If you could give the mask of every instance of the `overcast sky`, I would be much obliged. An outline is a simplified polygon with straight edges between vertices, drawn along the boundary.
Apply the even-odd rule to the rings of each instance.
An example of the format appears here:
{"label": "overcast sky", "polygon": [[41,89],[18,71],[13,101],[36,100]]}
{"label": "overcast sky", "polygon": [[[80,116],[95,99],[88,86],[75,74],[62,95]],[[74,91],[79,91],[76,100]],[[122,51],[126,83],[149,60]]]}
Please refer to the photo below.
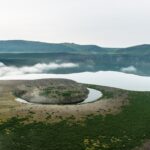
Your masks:
{"label": "overcast sky", "polygon": [[142,44],[146,43],[150,43],[150,0],[0,0],[0,40],[15,39],[20,39],[40,41],[53,42],[57,43],[64,42],[73,42],[83,44],[96,44],[107,47],[124,47],[132,45]]}

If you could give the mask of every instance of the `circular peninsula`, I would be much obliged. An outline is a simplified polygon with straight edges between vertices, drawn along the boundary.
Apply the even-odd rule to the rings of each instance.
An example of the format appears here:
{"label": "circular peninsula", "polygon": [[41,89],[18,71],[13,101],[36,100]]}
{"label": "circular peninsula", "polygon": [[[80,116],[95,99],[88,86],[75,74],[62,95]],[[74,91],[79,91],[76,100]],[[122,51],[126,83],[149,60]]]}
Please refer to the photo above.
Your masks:
{"label": "circular peninsula", "polygon": [[30,103],[43,104],[74,104],[82,102],[88,97],[88,93],[89,93],[88,89],[83,85],[74,81],[66,79],[41,79],[39,80],[33,80],[15,81],[16,85],[14,88],[13,92],[16,97],[23,99]]}

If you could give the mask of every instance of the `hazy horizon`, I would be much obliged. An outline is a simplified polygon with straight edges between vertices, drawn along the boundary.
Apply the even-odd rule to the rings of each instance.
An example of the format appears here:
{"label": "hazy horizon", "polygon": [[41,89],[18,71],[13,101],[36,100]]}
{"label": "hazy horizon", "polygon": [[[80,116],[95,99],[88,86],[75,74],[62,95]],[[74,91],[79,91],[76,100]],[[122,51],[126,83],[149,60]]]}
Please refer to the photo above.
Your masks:
{"label": "hazy horizon", "polygon": [[64,41],[66,42],[60,42],[54,41],[56,42],[44,41],[36,40],[32,39],[34,40],[22,39],[0,39],[0,41],[21,41],[34,42],[38,42],[52,44],[60,44],[67,43],[71,44],[84,45],[94,45],[104,48],[125,48],[137,46],[144,45],[150,45],[150,43],[142,43],[138,44],[138,43],[133,45],[121,46],[123,47],[119,46],[112,46],[114,47],[110,46],[104,45],[92,43],[82,43],[70,42]]}
{"label": "hazy horizon", "polygon": [[150,21],[149,17],[150,11],[150,1],[146,0],[131,0],[133,1],[125,0],[75,0],[77,1],[69,0],[29,0],[15,0],[11,1],[7,0],[0,0],[0,17],[1,21],[0,28],[0,34],[1,32],[0,40],[8,40],[23,39],[33,41],[38,41],[52,43],[60,43],[67,42],[72,43],[89,44],[93,44],[105,47],[126,47],[130,46],[150,43],[149,34],[150,36],[150,29],[149,31]]}

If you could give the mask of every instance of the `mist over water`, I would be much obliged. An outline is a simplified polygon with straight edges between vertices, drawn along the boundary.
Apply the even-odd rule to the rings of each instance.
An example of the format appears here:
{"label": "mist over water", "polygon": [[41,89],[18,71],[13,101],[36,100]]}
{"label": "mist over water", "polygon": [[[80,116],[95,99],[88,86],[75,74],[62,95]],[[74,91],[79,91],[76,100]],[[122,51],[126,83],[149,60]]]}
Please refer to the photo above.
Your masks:
{"label": "mist over water", "polygon": [[122,72],[131,73],[136,73],[137,71],[136,67],[132,66],[127,66],[129,67],[123,67],[119,70]]}
{"label": "mist over water", "polygon": [[24,66],[20,67],[12,66],[8,66],[1,62],[0,63],[0,77],[6,76],[17,75],[31,74],[36,73],[45,73],[50,70],[54,70],[63,68],[67,69],[68,68],[73,68],[78,67],[78,64],[72,63],[57,63],[53,62],[47,63],[38,63],[32,66]]}
{"label": "mist over water", "polygon": [[1,62],[0,63],[0,80],[22,80],[20,79],[29,80],[35,79],[56,78],[61,78],[70,79],[81,83],[90,84],[100,85],[114,87],[128,90],[139,91],[150,91],[150,77],[141,76],[130,74],[128,73],[133,73],[137,71],[137,70],[134,66],[130,66],[122,69],[123,72],[108,71],[88,72],[75,73],[65,74],[56,74],[48,73],[49,70],[58,70],[63,68],[66,70],[70,68],[76,68],[80,67],[79,64],[75,63],[58,63],[54,62],[46,63],[38,63],[32,66],[24,66],[20,67],[12,66],[8,66]]}
{"label": "mist over water", "polygon": [[33,74],[15,75],[11,75],[0,77],[0,80],[23,80],[21,79],[28,80],[37,79],[54,78],[62,78],[74,80],[81,83],[92,84],[106,86],[119,88],[128,90],[137,91],[150,91],[150,77],[141,76],[130,74],[118,72],[110,71],[101,71],[97,72],[84,72],[80,73],[64,74]]}

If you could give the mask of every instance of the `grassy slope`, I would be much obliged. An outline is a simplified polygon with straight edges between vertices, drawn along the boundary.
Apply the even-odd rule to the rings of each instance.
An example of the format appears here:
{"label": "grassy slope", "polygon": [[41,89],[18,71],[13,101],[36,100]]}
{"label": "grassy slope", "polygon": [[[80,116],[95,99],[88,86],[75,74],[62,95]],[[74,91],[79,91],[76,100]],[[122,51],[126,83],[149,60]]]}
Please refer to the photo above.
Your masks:
{"label": "grassy slope", "polygon": [[[22,120],[17,118],[13,118],[4,123],[0,124],[0,150],[53,150],[97,150],[95,149],[101,150],[105,149],[110,150],[129,150],[142,143],[146,139],[150,139],[150,108],[150,92],[128,92],[128,96],[130,105],[124,107],[120,113],[115,115],[106,115],[105,117],[100,115],[92,116],[87,116],[87,119],[81,124],[75,121],[71,123],[67,120],[63,120],[57,123],[52,124],[44,122],[35,122],[27,124],[22,123]],[[114,96],[110,93],[104,92],[105,96],[111,97]]]}

